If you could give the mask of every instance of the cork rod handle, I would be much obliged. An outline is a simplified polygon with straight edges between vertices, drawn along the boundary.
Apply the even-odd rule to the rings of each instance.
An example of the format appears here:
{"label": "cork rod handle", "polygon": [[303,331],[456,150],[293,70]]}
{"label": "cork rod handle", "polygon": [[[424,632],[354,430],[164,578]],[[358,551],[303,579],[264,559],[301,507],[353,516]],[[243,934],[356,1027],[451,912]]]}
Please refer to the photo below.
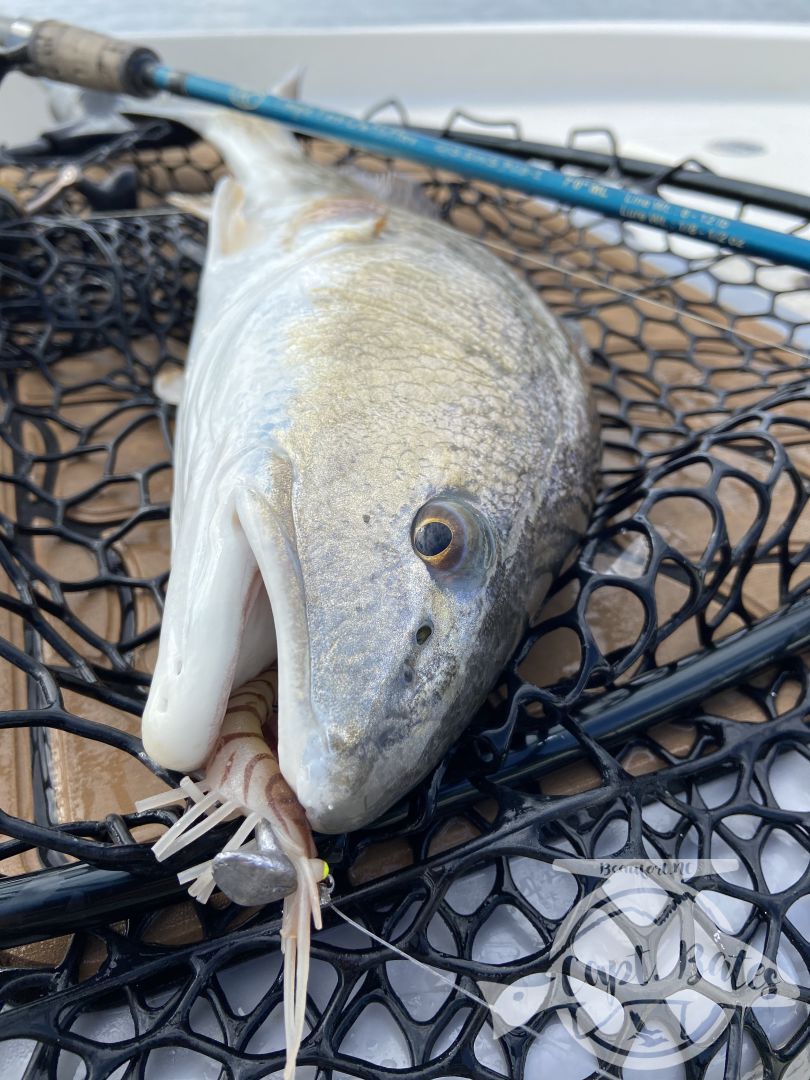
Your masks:
{"label": "cork rod handle", "polygon": [[156,53],[148,48],[54,20],[35,22],[19,19],[0,18],[0,33],[10,45],[24,46],[24,58],[19,68],[27,74],[73,84],[86,88],[115,92],[144,97],[152,95],[155,91],[144,77],[148,66],[159,62]]}

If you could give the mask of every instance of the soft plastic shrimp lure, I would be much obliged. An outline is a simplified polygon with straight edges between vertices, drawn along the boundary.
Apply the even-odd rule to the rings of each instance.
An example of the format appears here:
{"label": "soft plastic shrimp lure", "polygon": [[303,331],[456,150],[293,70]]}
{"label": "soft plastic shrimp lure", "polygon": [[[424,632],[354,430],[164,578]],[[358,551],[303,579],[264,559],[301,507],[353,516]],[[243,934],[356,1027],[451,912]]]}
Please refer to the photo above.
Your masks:
{"label": "soft plastic shrimp lure", "polygon": [[280,772],[271,721],[276,705],[275,672],[267,672],[231,695],[217,743],[200,780],[184,777],[178,788],[138,803],[139,810],[171,805],[185,797],[192,805],[154,845],[154,854],[160,862],[198,839],[217,824],[241,816],[245,818],[217,857],[183,871],[178,877],[192,897],[205,904],[217,884],[239,903],[260,904],[284,896],[281,937],[284,960],[284,1008],[287,1057],[285,1080],[293,1077],[304,1025],[309,964],[311,923],[321,929],[321,884],[329,875],[328,865],[317,856],[311,831],[299,802]]}

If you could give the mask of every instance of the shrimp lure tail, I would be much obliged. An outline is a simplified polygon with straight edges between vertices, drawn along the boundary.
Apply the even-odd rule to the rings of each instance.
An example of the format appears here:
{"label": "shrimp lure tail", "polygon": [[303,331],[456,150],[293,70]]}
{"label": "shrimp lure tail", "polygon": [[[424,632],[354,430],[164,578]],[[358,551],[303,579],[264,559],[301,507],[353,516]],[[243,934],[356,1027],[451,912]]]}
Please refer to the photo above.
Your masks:
{"label": "shrimp lure tail", "polygon": [[284,1080],[294,1080],[297,1054],[302,1040],[306,1015],[307,990],[310,959],[310,939],[312,923],[317,930],[322,928],[319,887],[320,873],[316,866],[317,860],[305,859],[298,868],[298,886],[295,892],[285,898],[281,929],[281,937],[284,956],[284,1006],[285,1040],[287,1052]]}

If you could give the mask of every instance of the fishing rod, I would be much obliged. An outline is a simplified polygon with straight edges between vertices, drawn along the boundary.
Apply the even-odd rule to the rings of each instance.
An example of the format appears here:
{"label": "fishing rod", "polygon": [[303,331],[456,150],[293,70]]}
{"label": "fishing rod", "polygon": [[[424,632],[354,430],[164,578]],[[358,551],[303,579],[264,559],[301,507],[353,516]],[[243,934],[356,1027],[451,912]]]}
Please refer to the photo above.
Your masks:
{"label": "fishing rod", "polygon": [[651,194],[627,191],[592,178],[569,175],[484,148],[406,128],[361,119],[273,95],[252,92],[229,83],[179,71],[162,63],[153,50],[53,20],[38,22],[0,17],[0,35],[6,47],[0,52],[0,77],[10,69],[88,88],[145,97],[163,91],[265,117],[306,135],[337,141],[359,149],[448,170],[466,178],[485,181],[534,196],[705,241],[741,254],[764,257],[774,262],[810,270],[810,240],[673,203]]}

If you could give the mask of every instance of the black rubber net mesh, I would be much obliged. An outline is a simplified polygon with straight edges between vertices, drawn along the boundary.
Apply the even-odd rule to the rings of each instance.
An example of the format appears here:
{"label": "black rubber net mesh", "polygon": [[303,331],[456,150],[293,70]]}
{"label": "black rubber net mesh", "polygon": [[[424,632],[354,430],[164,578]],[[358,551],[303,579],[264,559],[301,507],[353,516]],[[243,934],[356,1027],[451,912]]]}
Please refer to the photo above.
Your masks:
{"label": "black rubber net mesh", "polygon": [[[804,1078],[810,1073],[807,1002],[810,997],[808,658],[803,653],[810,517],[809,280],[797,272],[685,239],[398,165],[422,185],[444,218],[473,233],[524,271],[550,307],[579,330],[590,348],[603,427],[603,489],[587,537],[551,590],[541,621],[529,634],[467,734],[409,800],[377,826],[320,844],[336,875],[335,903],[352,920],[437,971],[422,970],[324,908],[326,931],[314,936],[306,1035],[298,1076]],[[146,842],[175,819],[180,810],[136,814],[129,800],[172,781],[144,757],[137,737],[167,577],[173,410],[152,389],[155,373],[182,365],[193,317],[206,226],[165,204],[167,191],[207,192],[223,167],[212,150],[175,129],[134,133],[90,145],[80,153],[82,180],[60,191],[60,167],[66,162],[35,148],[0,160],[0,181],[21,204],[48,204],[42,217],[13,218],[0,232],[2,888],[14,906],[38,888],[45,907],[73,861],[130,875],[93,927],[70,932],[76,905],[63,904],[65,932],[50,940],[17,945],[12,917],[0,956],[0,1073],[30,1077],[273,1076],[283,1065],[278,906],[246,911],[217,898],[204,908],[181,899]],[[631,879],[635,917],[618,894],[628,895],[619,860],[714,860],[663,891],[651,877]],[[502,1034],[482,999],[494,985],[555,986]],[[808,234],[808,220],[727,201],[721,212]],[[599,982],[599,948],[578,947],[590,932],[621,954],[634,971]],[[771,980],[771,992],[755,999],[736,988],[741,954]],[[309,141],[308,152],[325,161],[351,161],[355,168],[386,169],[392,164]],[[700,968],[701,935],[725,942],[728,971]],[[599,986],[621,1016],[620,1027],[582,989]],[[594,859],[614,868],[591,874],[555,859]],[[29,907],[20,942],[46,936]],[[713,1006],[690,1011],[678,996],[691,987]],[[671,963],[660,960],[675,926],[677,942]]]}

